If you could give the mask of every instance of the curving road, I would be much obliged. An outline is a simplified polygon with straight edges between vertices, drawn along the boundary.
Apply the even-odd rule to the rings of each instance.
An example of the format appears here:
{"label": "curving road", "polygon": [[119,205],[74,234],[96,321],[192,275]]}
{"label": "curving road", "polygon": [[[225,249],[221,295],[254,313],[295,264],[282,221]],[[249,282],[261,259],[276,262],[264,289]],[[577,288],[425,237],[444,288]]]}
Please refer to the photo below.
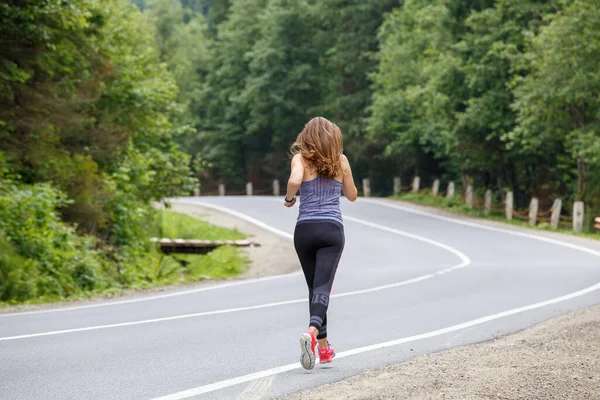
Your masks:
{"label": "curving road", "polygon": [[[0,316],[0,399],[248,399],[273,398],[348,377],[362,371],[403,361],[414,356],[487,339],[518,330],[568,311],[600,303],[600,245],[571,238],[540,236],[433,214],[381,200],[360,199],[355,203],[342,202],[346,228],[346,246],[337,275],[330,307],[328,334],[339,355],[333,364],[305,372],[298,363],[297,339],[307,323],[306,288],[300,273],[248,281],[229,283],[61,309]],[[252,221],[284,237],[291,238],[297,211],[285,209],[279,199],[264,197],[201,197],[175,200],[212,207]]]}

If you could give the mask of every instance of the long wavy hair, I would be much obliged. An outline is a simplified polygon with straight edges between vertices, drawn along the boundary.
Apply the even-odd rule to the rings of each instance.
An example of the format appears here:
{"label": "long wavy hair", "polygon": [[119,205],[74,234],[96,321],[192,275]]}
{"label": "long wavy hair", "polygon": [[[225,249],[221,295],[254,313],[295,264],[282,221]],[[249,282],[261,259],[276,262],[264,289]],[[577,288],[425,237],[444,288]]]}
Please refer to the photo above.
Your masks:
{"label": "long wavy hair", "polygon": [[342,164],[343,142],[341,130],[337,125],[322,117],[315,117],[308,122],[291,147],[292,155],[301,154],[308,165],[309,169],[321,176],[331,178],[335,178],[343,173]]}

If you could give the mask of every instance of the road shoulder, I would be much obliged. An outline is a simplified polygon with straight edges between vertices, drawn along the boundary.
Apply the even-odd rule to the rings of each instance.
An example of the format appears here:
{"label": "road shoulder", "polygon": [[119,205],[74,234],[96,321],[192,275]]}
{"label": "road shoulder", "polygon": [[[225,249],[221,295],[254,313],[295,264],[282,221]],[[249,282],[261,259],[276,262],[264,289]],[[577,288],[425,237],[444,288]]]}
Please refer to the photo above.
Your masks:
{"label": "road shoulder", "polygon": [[418,357],[403,363],[372,371],[329,385],[285,397],[286,400],[347,399],[442,399],[450,400],[479,399],[600,399],[600,304],[592,307],[555,318],[518,332],[490,341],[447,350],[442,352]]}

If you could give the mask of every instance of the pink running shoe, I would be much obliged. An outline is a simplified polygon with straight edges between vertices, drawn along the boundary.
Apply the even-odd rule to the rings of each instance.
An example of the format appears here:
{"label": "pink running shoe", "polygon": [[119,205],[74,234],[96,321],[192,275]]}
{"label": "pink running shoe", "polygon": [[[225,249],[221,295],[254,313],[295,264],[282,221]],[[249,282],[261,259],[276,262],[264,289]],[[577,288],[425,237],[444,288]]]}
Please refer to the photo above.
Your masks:
{"label": "pink running shoe", "polygon": [[336,354],[335,351],[328,341],[328,345],[326,349],[323,349],[319,348],[319,363],[331,363]]}
{"label": "pink running shoe", "polygon": [[300,340],[301,353],[300,358],[300,362],[303,367],[308,370],[313,369],[315,365],[316,358],[315,351],[317,344],[317,340],[315,335],[312,332],[308,331],[301,335]]}

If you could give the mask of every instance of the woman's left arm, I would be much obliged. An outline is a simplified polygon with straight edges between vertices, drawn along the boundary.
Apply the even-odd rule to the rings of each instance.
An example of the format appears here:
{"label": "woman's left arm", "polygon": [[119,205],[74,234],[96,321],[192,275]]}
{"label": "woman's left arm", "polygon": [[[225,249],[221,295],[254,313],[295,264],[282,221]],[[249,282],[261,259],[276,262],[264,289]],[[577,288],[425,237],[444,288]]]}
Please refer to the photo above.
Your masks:
{"label": "woman's left arm", "polygon": [[[295,197],[299,189],[303,179],[304,173],[304,165],[300,154],[296,154],[292,159],[291,164],[291,171],[287,186],[287,191],[286,196],[284,202],[287,207],[292,207],[296,201]],[[288,200],[293,200],[290,202],[286,201]]]}

